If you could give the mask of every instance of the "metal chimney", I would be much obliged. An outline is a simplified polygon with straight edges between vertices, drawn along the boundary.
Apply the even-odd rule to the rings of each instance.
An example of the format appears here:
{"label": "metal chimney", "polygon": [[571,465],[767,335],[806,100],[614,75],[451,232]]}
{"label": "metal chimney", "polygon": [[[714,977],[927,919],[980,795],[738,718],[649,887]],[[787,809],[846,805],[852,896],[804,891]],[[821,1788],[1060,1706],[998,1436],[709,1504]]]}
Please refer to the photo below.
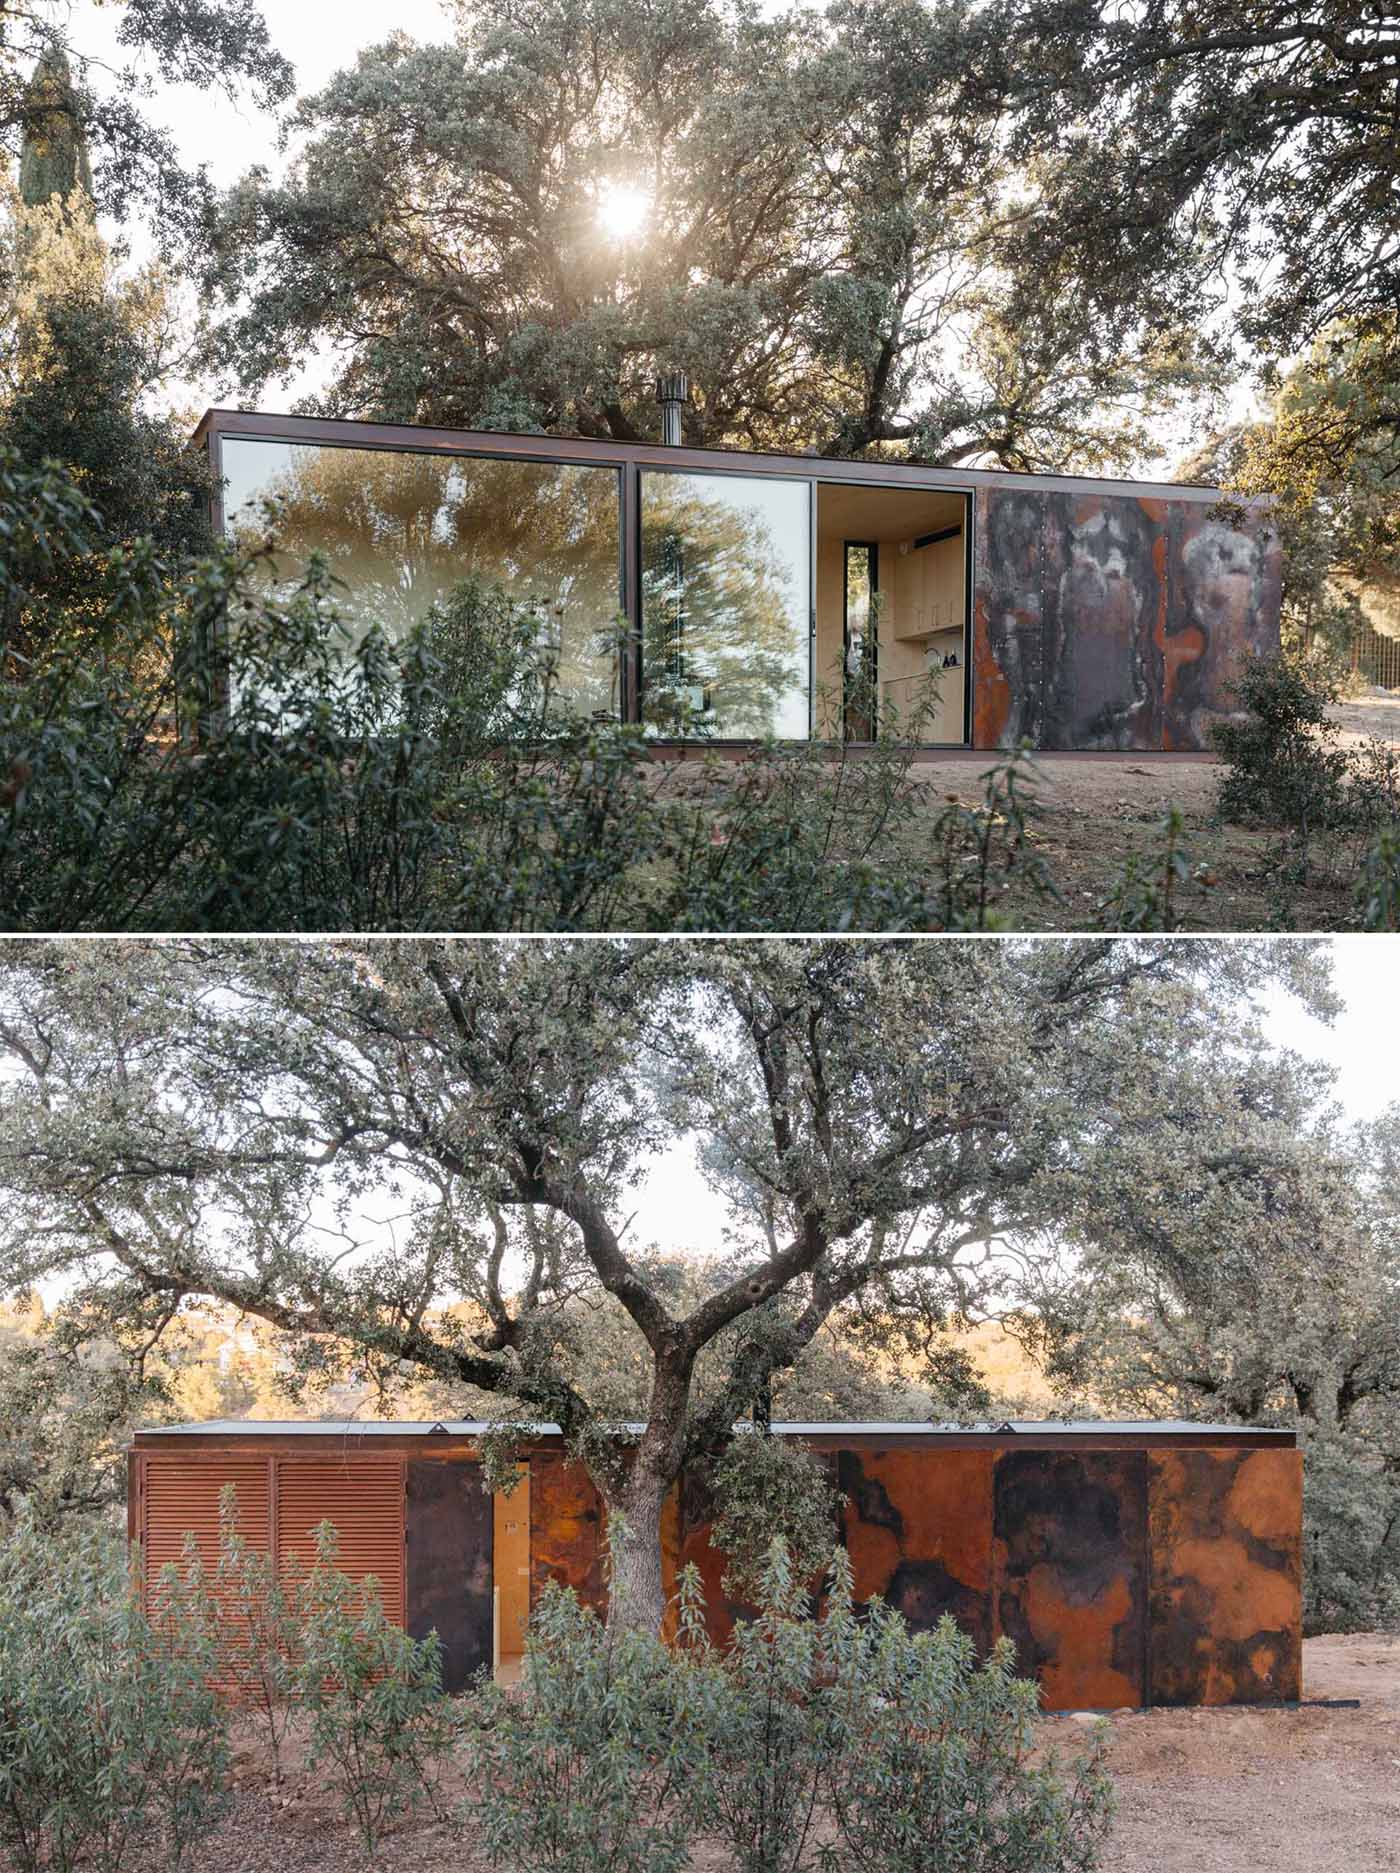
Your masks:
{"label": "metal chimney", "polygon": [[689,383],[687,374],[682,370],[661,375],[657,380],[655,396],[662,409],[662,443],[666,446],[679,447],[682,442],[682,410],[689,399]]}

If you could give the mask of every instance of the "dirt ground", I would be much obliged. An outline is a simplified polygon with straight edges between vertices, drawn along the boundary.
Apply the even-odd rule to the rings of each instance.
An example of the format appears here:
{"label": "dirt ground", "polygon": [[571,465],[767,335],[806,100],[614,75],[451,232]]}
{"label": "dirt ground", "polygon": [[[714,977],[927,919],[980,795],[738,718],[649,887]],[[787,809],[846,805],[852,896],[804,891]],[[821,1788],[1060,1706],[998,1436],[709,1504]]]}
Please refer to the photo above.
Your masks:
{"label": "dirt ground", "polygon": [[[1042,781],[1032,840],[1062,893],[1062,902],[1017,894],[1011,906],[1018,927],[1044,930],[1092,927],[1098,902],[1130,850],[1143,850],[1173,802],[1182,812],[1191,869],[1205,872],[1206,881],[1185,885],[1178,900],[1183,929],[1199,931],[1249,931],[1278,927],[1270,851],[1276,836],[1267,829],[1219,825],[1213,815],[1220,767],[1212,756],[1078,756],[1048,753],[1036,757]],[[1373,736],[1400,746],[1400,697],[1375,693],[1339,705],[1336,715],[1343,745],[1357,747]],[[1353,928],[1350,889],[1334,881],[1315,880],[1290,896],[1292,927],[1301,931]],[[978,779],[993,762],[989,755],[963,755],[919,765],[917,773],[934,811],[949,794],[973,805],[982,798]]]}
{"label": "dirt ground", "polygon": [[[1400,1636],[1367,1634],[1307,1640],[1304,1645],[1304,1697],[1311,1699],[1360,1699],[1360,1708],[1154,1710],[1112,1718],[1111,1762],[1120,1808],[1102,1873],[1372,1873],[1400,1867]],[[268,1794],[257,1762],[246,1748],[239,1751],[240,1790],[233,1813],[209,1838],[193,1862],[196,1873],[362,1873],[369,1865],[324,1789],[294,1777],[279,1804]],[[401,1826],[382,1843],[373,1863],[376,1873],[486,1873],[489,1861],[446,1824],[427,1822]],[[1058,1717],[1045,1727],[1066,1752],[1075,1746],[1078,1717]],[[727,1859],[706,1852],[695,1859],[695,1873],[714,1873]]]}

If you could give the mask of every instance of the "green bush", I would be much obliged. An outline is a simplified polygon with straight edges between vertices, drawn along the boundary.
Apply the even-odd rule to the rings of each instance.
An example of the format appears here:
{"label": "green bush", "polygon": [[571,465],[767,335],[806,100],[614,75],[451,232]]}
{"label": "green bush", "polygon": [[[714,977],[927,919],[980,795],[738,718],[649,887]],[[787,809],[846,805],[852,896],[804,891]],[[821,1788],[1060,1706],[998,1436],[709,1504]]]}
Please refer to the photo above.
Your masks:
{"label": "green bush", "polygon": [[706,1662],[721,1684],[721,1722],[712,1737],[711,1814],[742,1873],[800,1873],[804,1867],[857,1867],[878,1873],[1083,1873],[1097,1865],[1113,1807],[1099,1736],[1065,1776],[1054,1759],[1032,1761],[1038,1689],[1012,1675],[1012,1647],[1003,1640],[979,1668],[972,1642],[947,1618],[932,1632],[912,1633],[901,1615],[876,1601],[861,1613],[854,1606],[849,1558],[837,1550],[825,1610],[814,1620],[780,1538],[774,1541],[761,1585],[759,1617],[738,1627],[730,1649]]}
{"label": "green bush", "polygon": [[110,1873],[135,1865],[177,1868],[225,1806],[229,1757],[223,1708],[208,1682],[213,1658],[200,1620],[188,1617],[189,1598],[172,1570],[158,1612],[147,1618],[118,1545],[94,1528],[62,1539],[41,1535],[23,1517],[0,1549],[0,1843],[21,1873],[97,1866]]}
{"label": "green bush", "polygon": [[1306,1634],[1400,1628],[1400,1466],[1393,1438],[1376,1441],[1360,1434],[1314,1432],[1307,1438],[1304,1467],[1304,1522],[1303,1623]]}
{"label": "green bush", "polygon": [[1295,829],[1305,838],[1341,823],[1348,815],[1349,762],[1346,752],[1337,745],[1339,732],[1328,716],[1341,694],[1335,682],[1316,667],[1282,656],[1249,659],[1240,675],[1235,694],[1242,713],[1215,724],[1211,740],[1226,763],[1218,790],[1218,810],[1227,821],[1254,818]]}
{"label": "green bush", "polygon": [[[522,1683],[517,1692],[484,1686],[468,1734],[468,1781],[473,1790],[466,1812],[496,1860],[523,1873],[677,1873],[689,1864],[710,1741],[724,1714],[706,1700],[713,1687],[681,1653],[649,1633],[611,1631],[569,1591],[550,1582],[541,1596],[527,1634]],[[685,1582],[684,1619],[688,1629],[698,1617],[694,1575]]]}
{"label": "green bush", "polygon": [[848,1577],[839,1575],[828,1617],[827,1645],[833,1662],[834,1747],[840,1760],[829,1782],[829,1807],[841,1840],[840,1864],[871,1873],[1082,1873],[1096,1865],[1112,1819],[1112,1790],[1104,1769],[1102,1731],[1065,1776],[1054,1759],[1031,1760],[1038,1688],[1013,1674],[1014,1648],[1003,1638],[979,1668],[971,1640],[946,1616],[932,1632],[912,1633],[900,1615],[876,1601],[862,1623],[851,1618]]}
{"label": "green bush", "polygon": [[842,1498],[834,1487],[828,1470],[811,1451],[792,1441],[755,1433],[734,1436],[717,1462],[713,1474],[715,1505],[711,1542],[726,1558],[725,1590],[737,1598],[750,1599],[760,1590],[775,1535],[783,1538],[792,1571],[799,1581],[813,1585],[827,1572],[836,1538],[836,1517]]}
{"label": "green bush", "polygon": [[386,1823],[434,1798],[436,1775],[455,1737],[456,1722],[441,1689],[440,1647],[435,1634],[416,1642],[386,1617],[374,1579],[352,1582],[336,1565],[336,1534],[330,1523],[316,1529],[316,1560],[300,1588],[305,1609],[297,1671],[299,1701],[310,1717],[308,1767],[329,1764],[345,1810],[358,1829],[367,1851],[372,1855]]}

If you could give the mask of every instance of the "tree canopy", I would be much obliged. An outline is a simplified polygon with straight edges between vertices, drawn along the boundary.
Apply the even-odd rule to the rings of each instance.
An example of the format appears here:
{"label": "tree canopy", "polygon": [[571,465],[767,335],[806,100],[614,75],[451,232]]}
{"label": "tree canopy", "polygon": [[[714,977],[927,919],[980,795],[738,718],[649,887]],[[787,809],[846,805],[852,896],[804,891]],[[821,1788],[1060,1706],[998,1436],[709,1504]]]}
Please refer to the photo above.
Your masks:
{"label": "tree canopy", "polygon": [[[657,370],[685,367],[697,392],[684,417],[687,442],[958,462],[982,456],[1020,468],[1125,463],[1143,443],[1142,418],[1210,379],[1212,360],[1163,296],[1150,306],[1103,290],[1090,306],[1066,274],[1025,276],[1012,236],[1044,177],[1009,163],[996,88],[972,83],[988,59],[987,19],[963,5],[854,0],[767,17],[731,0],[479,0],[458,6],[455,43],[421,46],[399,34],[370,49],[292,116],[302,147],[281,181],[254,170],[226,201],[210,283],[232,309],[217,342],[253,395],[316,345],[333,347],[339,366],[317,410],[479,427],[563,431],[630,439],[655,433],[652,387]],[[640,206],[636,230],[609,229],[605,204],[618,189]]]}
{"label": "tree canopy", "polygon": [[79,168],[75,180],[92,191],[98,212],[125,221],[144,214],[161,249],[197,236],[209,199],[208,179],[184,168],[171,135],[149,120],[141,106],[151,90],[151,65],[168,81],[236,96],[245,89],[257,106],[270,110],[289,96],[293,87],[291,67],[272,45],[266,20],[257,0],[117,0],[120,19],[116,40],[130,61],[116,71],[72,41],[69,9],[56,0],[0,0],[0,157],[18,158],[27,145],[21,185],[30,202],[69,192],[75,140],[82,139],[93,155],[90,175]]}
{"label": "tree canopy", "polygon": [[[1296,1085],[1303,1067],[1263,1048],[1252,1001],[1270,982],[1329,1006],[1325,970],[1314,949],[1126,939],[1044,943],[379,943],[12,946],[3,959],[0,1287],[62,1281],[67,1318],[131,1351],[158,1340],[189,1306],[218,1300],[274,1327],[308,1375],[356,1366],[392,1387],[415,1374],[500,1396],[503,1416],[554,1420],[635,1532],[618,1561],[617,1616],[660,1620],[660,1504],[684,1461],[722,1450],[733,1426],[852,1296],[876,1296],[882,1317],[931,1323],[1016,1301],[1026,1243],[1062,1218],[1091,1230],[1122,1154],[1216,1150],[1253,1084]],[[725,1241],[708,1246],[732,1265],[699,1296],[675,1292],[628,1230],[640,1182],[666,1151],[690,1141],[730,1218]],[[608,1295],[640,1335],[647,1402],[640,1434],[621,1432],[576,1353],[577,1301]]]}

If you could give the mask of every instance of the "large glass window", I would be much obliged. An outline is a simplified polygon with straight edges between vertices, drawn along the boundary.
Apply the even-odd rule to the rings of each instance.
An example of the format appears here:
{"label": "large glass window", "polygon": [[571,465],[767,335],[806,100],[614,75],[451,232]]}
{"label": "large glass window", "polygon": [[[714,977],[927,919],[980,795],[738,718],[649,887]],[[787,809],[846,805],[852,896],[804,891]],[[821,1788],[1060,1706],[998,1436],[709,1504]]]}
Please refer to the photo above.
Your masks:
{"label": "large glass window", "polygon": [[296,582],[312,549],[322,552],[345,588],[338,597],[351,632],[377,622],[399,636],[466,578],[479,581],[539,615],[541,635],[555,647],[560,701],[580,713],[620,714],[616,622],[620,604],[620,476],[615,468],[227,438],[222,446],[227,524],[231,533],[263,528],[262,503],[270,497],[278,503],[276,571],[279,582]]}
{"label": "large glass window", "polygon": [[804,739],[810,732],[811,547],[809,486],[805,481],[664,471],[642,473],[642,714],[655,733]]}

